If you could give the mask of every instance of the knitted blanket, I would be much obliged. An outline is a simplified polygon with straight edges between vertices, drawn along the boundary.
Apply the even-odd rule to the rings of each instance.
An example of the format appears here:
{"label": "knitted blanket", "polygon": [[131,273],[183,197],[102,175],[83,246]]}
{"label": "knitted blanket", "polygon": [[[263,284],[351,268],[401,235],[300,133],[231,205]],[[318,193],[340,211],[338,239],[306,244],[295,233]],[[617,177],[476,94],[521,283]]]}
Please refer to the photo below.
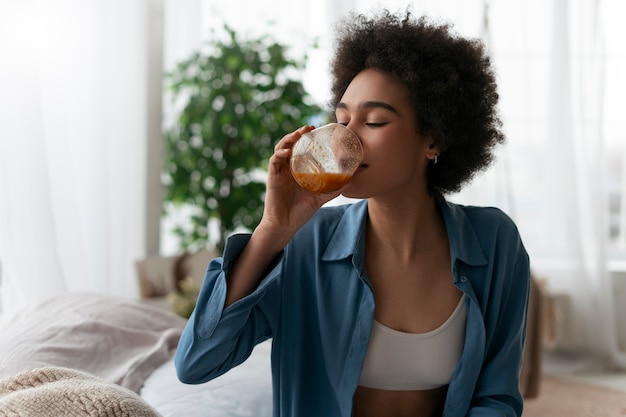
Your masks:
{"label": "knitted blanket", "polygon": [[0,417],[56,417],[60,416],[77,417],[161,417],[158,413],[140,397],[130,390],[88,374],[65,368],[57,367],[46,367],[25,371],[0,380]]}

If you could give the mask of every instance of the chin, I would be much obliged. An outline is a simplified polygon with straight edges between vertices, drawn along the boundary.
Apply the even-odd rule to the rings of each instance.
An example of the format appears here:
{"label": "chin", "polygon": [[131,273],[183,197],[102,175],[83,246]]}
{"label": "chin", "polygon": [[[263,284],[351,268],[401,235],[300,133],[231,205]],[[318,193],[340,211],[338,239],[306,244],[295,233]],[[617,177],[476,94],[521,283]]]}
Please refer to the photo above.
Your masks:
{"label": "chin", "polygon": [[352,199],[364,199],[369,197],[370,196],[362,192],[359,192],[358,187],[355,187],[350,184],[348,184],[342,189],[341,194],[344,197]]}
{"label": "chin", "polygon": [[366,199],[371,197],[371,186],[368,185],[366,181],[364,182],[360,174],[361,174],[362,168],[360,168],[357,172],[341,191],[341,195],[347,198],[358,199]]}

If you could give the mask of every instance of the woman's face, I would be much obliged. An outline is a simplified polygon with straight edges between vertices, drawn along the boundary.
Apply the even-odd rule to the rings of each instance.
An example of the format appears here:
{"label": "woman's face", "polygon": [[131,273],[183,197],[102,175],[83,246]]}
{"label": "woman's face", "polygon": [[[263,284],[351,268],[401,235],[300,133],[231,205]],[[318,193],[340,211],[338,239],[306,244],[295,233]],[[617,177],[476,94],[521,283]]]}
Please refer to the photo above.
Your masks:
{"label": "woman's face", "polygon": [[358,74],[351,82],[336,109],[337,122],[348,126],[361,140],[364,152],[363,162],[348,185],[342,191],[343,196],[355,198],[372,198],[397,195],[412,196],[417,192],[427,192],[426,181],[426,171],[429,161],[428,157],[433,157],[436,151],[430,138],[421,136],[418,132],[415,120],[414,111],[410,102],[408,89],[389,74],[371,69],[366,69]]}

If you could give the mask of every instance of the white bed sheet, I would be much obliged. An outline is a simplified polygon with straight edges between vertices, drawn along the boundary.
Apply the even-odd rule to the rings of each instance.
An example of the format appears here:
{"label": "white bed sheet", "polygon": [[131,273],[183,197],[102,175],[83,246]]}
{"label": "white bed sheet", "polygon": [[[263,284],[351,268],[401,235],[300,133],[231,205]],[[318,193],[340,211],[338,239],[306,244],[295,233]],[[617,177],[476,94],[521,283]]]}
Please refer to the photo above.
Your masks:
{"label": "white bed sheet", "polygon": [[164,363],[147,377],[139,395],[164,417],[272,417],[272,397],[270,355],[271,349],[271,339],[256,346],[250,357],[242,364],[223,375],[204,384],[194,385],[187,385],[178,381],[172,359]]}

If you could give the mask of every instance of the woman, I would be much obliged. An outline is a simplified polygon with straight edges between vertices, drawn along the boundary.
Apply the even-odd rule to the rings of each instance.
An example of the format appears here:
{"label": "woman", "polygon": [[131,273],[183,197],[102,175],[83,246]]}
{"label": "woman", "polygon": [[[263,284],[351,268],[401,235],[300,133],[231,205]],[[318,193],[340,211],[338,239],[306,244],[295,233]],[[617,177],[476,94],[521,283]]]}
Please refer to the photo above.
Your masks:
{"label": "woman", "polygon": [[498,98],[494,74],[480,42],[457,37],[448,26],[385,12],[376,17],[351,16],[342,23],[332,68],[332,104],[337,122],[347,125],[362,141],[365,160],[341,194],[362,201],[339,207],[320,207],[338,194],[313,194],[298,187],[288,170],[292,145],[313,127],[306,126],[280,139],[271,158],[263,218],[252,234],[231,236],[223,255],[209,265],[196,307],[183,334],[176,355],[177,373],[184,383],[204,383],[244,361],[258,342],[272,337],[273,415],[302,417],[507,416],[521,416],[522,400],[518,387],[524,337],[529,281],[529,261],[514,223],[498,209],[459,206],[446,201],[442,195],[457,190],[492,161],[492,149],[504,140],[496,110]]}

